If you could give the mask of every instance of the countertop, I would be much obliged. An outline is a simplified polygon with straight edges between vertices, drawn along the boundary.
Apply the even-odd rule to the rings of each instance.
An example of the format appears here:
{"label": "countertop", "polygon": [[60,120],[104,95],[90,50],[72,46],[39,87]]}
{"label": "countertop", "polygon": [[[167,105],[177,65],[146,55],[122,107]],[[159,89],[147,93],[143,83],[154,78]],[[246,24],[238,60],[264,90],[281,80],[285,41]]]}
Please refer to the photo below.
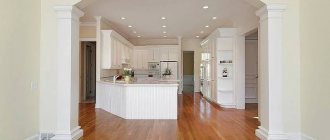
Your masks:
{"label": "countertop", "polygon": [[125,81],[117,80],[115,84],[113,81],[113,80],[107,79],[103,79],[100,81],[96,81],[99,83],[114,85],[123,86],[178,86],[179,84],[179,80],[162,80],[151,78],[149,79],[137,80],[133,82],[125,83]]}

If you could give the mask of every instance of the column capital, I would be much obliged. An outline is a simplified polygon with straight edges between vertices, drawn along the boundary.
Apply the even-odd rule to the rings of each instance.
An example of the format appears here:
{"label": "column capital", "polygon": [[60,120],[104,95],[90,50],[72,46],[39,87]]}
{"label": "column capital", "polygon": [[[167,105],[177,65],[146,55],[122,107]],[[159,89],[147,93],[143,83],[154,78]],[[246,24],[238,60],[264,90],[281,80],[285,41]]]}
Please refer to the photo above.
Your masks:
{"label": "column capital", "polygon": [[80,10],[80,9],[75,6],[69,5],[57,5],[59,6],[54,6],[54,9],[56,13],[58,19],[73,19],[79,21],[79,18],[83,16],[84,14],[85,13]]}
{"label": "column capital", "polygon": [[259,9],[256,13],[257,16],[259,16],[261,21],[267,18],[282,18],[282,13],[287,9],[287,5],[285,4],[273,3],[269,3],[271,4],[268,4]]}

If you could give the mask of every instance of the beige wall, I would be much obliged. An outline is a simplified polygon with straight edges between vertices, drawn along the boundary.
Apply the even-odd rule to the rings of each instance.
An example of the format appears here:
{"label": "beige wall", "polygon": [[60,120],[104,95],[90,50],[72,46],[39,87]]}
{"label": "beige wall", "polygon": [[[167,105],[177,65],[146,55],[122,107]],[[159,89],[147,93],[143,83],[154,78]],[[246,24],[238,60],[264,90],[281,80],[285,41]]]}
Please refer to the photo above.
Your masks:
{"label": "beige wall", "polygon": [[183,52],[183,62],[182,60],[183,66],[183,75],[193,75],[194,73],[194,53],[192,52]]}
{"label": "beige wall", "polygon": [[330,81],[330,38],[329,40],[330,26],[329,10],[330,0],[301,0],[301,5],[300,9],[301,15],[300,23],[301,27],[301,75],[301,104],[302,128],[302,132],[316,139],[321,140],[329,139],[330,113],[330,87],[329,89]]}
{"label": "beige wall", "polygon": [[1,97],[0,100],[0,140],[21,140],[32,136],[38,134],[39,128],[39,89],[37,84],[36,88],[30,89],[31,82],[39,83],[39,59],[40,39],[39,41],[40,33],[40,0],[5,0],[0,3],[1,10],[0,15],[1,19],[0,26],[0,40],[1,44],[0,59],[0,90]]}
{"label": "beige wall", "polygon": [[96,38],[96,26],[80,26],[80,38]]}
{"label": "beige wall", "polygon": [[201,56],[201,52],[200,41],[201,43],[202,39],[182,39],[182,51],[194,51],[194,64],[195,62],[194,69],[194,75],[195,79],[194,88],[195,88],[194,90],[195,92],[199,92],[200,90],[200,70]]}

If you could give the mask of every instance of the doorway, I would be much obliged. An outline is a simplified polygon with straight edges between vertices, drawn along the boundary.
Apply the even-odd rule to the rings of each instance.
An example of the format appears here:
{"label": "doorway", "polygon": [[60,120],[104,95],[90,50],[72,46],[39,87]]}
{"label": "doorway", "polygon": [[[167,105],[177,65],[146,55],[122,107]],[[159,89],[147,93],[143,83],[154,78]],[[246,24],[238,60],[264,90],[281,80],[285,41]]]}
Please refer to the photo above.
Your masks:
{"label": "doorway", "polygon": [[193,94],[194,92],[194,51],[183,51],[183,93],[188,93]]}
{"label": "doorway", "polygon": [[81,42],[80,61],[80,101],[82,103],[94,103],[96,99],[96,42],[88,41],[83,41]]}
{"label": "doorway", "polygon": [[245,95],[245,100],[247,108],[252,107],[256,107],[258,106],[257,102],[258,104],[258,31],[254,31],[246,36],[245,39]]}

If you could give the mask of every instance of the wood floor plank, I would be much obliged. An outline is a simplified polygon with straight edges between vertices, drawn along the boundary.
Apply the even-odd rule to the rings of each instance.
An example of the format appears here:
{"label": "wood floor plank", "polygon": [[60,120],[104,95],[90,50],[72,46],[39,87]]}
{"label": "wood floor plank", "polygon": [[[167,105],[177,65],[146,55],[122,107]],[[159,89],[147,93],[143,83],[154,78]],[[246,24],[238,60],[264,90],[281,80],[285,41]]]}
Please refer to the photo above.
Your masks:
{"label": "wood floor plank", "polygon": [[95,109],[93,103],[88,103],[80,104],[79,124],[84,131],[84,136],[80,139],[85,140],[176,140],[174,139],[181,140],[258,140],[254,132],[258,125],[258,120],[253,117],[257,116],[257,104],[247,104],[245,110],[225,109],[207,101],[198,93],[194,94],[187,94],[179,95],[178,102],[178,120],[126,120],[100,109]]}

